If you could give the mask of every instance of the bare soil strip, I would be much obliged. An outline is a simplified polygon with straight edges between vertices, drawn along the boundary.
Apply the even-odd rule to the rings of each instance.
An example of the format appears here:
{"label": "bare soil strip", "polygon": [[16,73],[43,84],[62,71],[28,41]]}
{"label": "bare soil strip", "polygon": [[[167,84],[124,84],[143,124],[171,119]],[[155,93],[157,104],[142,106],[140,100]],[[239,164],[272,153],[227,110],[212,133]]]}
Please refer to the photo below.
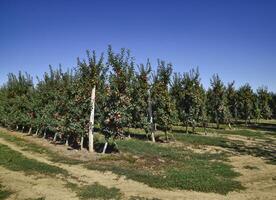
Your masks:
{"label": "bare soil strip", "polygon": [[42,176],[26,175],[21,172],[17,172],[8,170],[0,166],[0,179],[3,184],[12,191],[15,192],[8,198],[12,200],[36,198],[47,197],[46,199],[54,200],[58,199],[58,196],[63,199],[74,200],[78,199],[75,193],[65,187],[66,182],[65,182],[60,179],[47,176]]}
{"label": "bare soil strip", "polygon": [[[80,165],[71,165],[58,163],[54,163],[42,155],[24,151],[16,145],[3,139],[0,139],[0,143],[7,145],[12,149],[21,153],[28,158],[34,159],[47,164],[57,166],[66,170],[67,170],[72,177],[78,177],[78,181],[87,184],[92,184],[96,182],[109,188],[114,187],[120,189],[123,194],[125,199],[127,199],[132,196],[138,196],[148,198],[171,199],[175,200],[196,199],[214,200],[225,199],[261,199],[272,200],[276,199],[276,166],[267,164],[260,158],[244,155],[235,156],[231,157],[231,164],[236,168],[234,169],[242,174],[238,179],[247,189],[239,192],[231,192],[226,195],[222,195],[213,193],[205,193],[192,191],[168,190],[163,190],[150,187],[142,183],[120,177],[110,172],[104,173],[94,170],[89,170]],[[27,177],[31,180],[27,180],[30,184],[33,183],[34,187],[41,188],[41,190],[37,190],[41,195],[45,195],[46,199],[75,199],[74,193],[64,187],[64,182],[58,179],[50,180],[50,178],[46,178],[52,183],[52,187],[47,185],[47,180],[38,178],[37,180],[33,177]],[[16,194],[21,194],[22,192],[20,188],[15,186],[16,178],[19,172],[14,172],[4,173],[5,171],[0,168],[1,172],[0,179],[8,187],[19,192]],[[257,166],[259,168],[255,170],[243,168],[247,165]],[[10,199],[27,199],[23,196],[19,195]],[[34,191],[34,197],[39,197]],[[68,181],[72,180],[72,178],[68,177]],[[56,188],[56,192],[49,192],[51,191],[55,191]],[[57,196],[50,196],[55,194]],[[22,190],[26,190],[23,187]]]}

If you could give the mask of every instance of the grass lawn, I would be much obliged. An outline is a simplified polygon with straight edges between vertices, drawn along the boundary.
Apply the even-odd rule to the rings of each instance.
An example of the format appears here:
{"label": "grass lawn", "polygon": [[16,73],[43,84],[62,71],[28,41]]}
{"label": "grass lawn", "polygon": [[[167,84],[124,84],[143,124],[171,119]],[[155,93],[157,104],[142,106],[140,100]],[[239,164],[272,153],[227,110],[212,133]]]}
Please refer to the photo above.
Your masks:
{"label": "grass lawn", "polygon": [[34,143],[32,143],[23,138],[21,138],[8,134],[3,131],[0,131],[0,138],[2,138],[6,140],[7,141],[14,143],[19,146],[23,148],[22,150],[24,151],[35,152],[35,153],[47,155],[50,159],[51,161],[56,162],[70,164],[79,164],[83,162],[75,159],[71,159],[67,157],[60,155],[54,152],[47,148]]}
{"label": "grass lawn", "polygon": [[128,140],[122,140],[117,142],[120,148],[121,154],[107,156],[102,159],[92,163],[86,164],[86,167],[90,169],[105,171],[111,171],[119,175],[123,175],[129,178],[146,184],[152,187],[170,189],[183,189],[207,192],[214,192],[224,194],[230,191],[243,189],[240,183],[234,180],[239,174],[233,171],[231,166],[222,162],[225,158],[225,154],[199,154],[176,147],[166,147],[159,144],[155,144],[134,139],[130,139]]}
{"label": "grass lawn", "polygon": [[61,174],[65,175],[69,174],[64,170],[60,168],[42,163],[32,159],[30,159],[24,156],[20,153],[9,148],[8,146],[0,144],[0,166],[2,166],[8,169],[15,171],[21,171],[25,173],[30,173],[30,174],[34,173],[38,173],[42,174],[51,175]]}

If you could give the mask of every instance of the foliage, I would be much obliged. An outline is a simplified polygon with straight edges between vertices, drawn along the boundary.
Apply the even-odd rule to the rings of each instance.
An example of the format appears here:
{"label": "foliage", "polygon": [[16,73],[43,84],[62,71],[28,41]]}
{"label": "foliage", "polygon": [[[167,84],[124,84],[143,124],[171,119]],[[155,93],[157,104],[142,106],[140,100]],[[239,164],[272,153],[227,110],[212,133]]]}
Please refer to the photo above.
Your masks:
{"label": "foliage", "polygon": [[186,126],[186,132],[189,124],[194,128],[198,122],[206,120],[206,112],[204,104],[205,102],[205,92],[202,85],[200,83],[199,73],[198,69],[193,69],[188,73],[184,73],[183,78],[181,75],[177,74],[174,75],[173,82],[171,90],[171,94],[176,100],[176,104],[178,108],[178,115],[180,119]]}
{"label": "foliage", "polygon": [[258,104],[260,111],[260,118],[268,119],[271,118],[272,114],[271,110],[269,106],[269,102],[271,101],[271,97],[268,91],[267,87],[261,87],[257,89],[258,100]]}
{"label": "foliage", "polygon": [[[31,76],[27,73],[9,74],[8,80],[0,89],[0,124],[11,129],[34,133],[46,133],[50,139],[57,135],[61,142],[70,141],[70,145],[76,147],[80,146],[81,141],[86,141],[89,127],[89,118],[91,110],[91,89],[96,86],[95,121],[95,128],[105,135],[106,140],[126,137],[125,133],[132,128],[142,128],[148,133],[152,131],[154,122],[156,128],[167,133],[171,130],[173,125],[181,123],[185,125],[188,132],[188,126],[192,126],[192,132],[196,132],[195,126],[207,127],[209,122],[215,122],[218,127],[222,124],[238,123],[240,119],[245,120],[246,124],[252,119],[269,119],[276,116],[276,95],[268,92],[267,87],[260,87],[255,94],[250,85],[246,84],[236,90],[233,82],[226,87],[218,75],[212,76],[211,86],[206,92],[201,83],[199,69],[194,69],[182,74],[174,73],[172,64],[158,60],[157,71],[153,70],[149,61],[145,64],[137,65],[129,50],[122,49],[117,53],[109,46],[105,60],[103,53],[98,56],[95,51],[86,51],[86,59],[78,59],[75,68],[64,71],[60,65],[56,70],[50,65],[49,71],[44,73],[43,77],[34,84]],[[138,70],[134,69],[136,65]]]}
{"label": "foliage", "polygon": [[228,110],[227,104],[227,100],[226,96],[225,87],[223,83],[217,74],[214,74],[211,80],[211,88],[208,90],[207,95],[208,101],[207,99],[208,105],[207,103],[208,113],[213,121],[211,122],[215,122],[217,124],[217,128],[219,128],[220,123],[228,122],[229,124],[230,115],[229,108]]}
{"label": "foliage", "polygon": [[245,120],[246,124],[249,122],[253,115],[253,105],[254,101],[253,100],[254,96],[253,91],[250,85],[249,84],[245,84],[245,85],[240,87],[238,91],[239,110],[240,112],[239,111],[240,118]]}
{"label": "foliage", "polygon": [[175,122],[176,116],[176,112],[175,103],[169,93],[169,89],[170,79],[172,72],[172,66],[171,64],[167,64],[163,61],[158,61],[157,73],[154,77],[153,84],[151,89],[152,99],[153,117],[154,123],[157,123],[160,129],[164,131],[165,131],[167,140],[167,132],[171,130],[174,120]]}

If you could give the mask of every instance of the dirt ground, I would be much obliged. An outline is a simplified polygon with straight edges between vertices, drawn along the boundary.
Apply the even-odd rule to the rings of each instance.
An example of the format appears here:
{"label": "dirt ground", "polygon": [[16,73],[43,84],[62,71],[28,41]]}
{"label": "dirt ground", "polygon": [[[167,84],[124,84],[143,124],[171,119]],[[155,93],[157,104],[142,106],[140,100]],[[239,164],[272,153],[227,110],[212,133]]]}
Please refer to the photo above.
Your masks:
{"label": "dirt ground", "polygon": [[[21,153],[25,156],[53,166],[57,166],[68,171],[70,175],[65,180],[63,177],[35,176],[13,171],[0,167],[0,181],[2,185],[15,192],[9,199],[17,199],[21,200],[43,197],[48,200],[69,199],[78,199],[75,193],[64,185],[68,182],[86,185],[92,184],[96,182],[109,188],[114,187],[119,189],[124,194],[123,199],[128,199],[132,196],[138,196],[151,199],[151,198],[179,200],[192,199],[216,200],[231,199],[250,200],[259,199],[272,200],[276,199],[276,166],[268,164],[261,158],[245,155],[235,155],[230,157],[230,161],[236,171],[242,174],[237,179],[246,189],[239,192],[231,192],[225,195],[182,190],[163,190],[150,187],[142,183],[120,177],[110,172],[104,173],[94,170],[89,170],[80,165],[71,165],[51,162],[49,159],[38,154],[23,151],[21,147],[17,146],[13,143],[0,138],[0,143],[7,145],[12,149]],[[67,154],[72,154],[72,158],[84,153],[77,151],[68,151],[66,147],[58,145],[54,145],[42,139],[28,136],[23,136],[10,131],[10,134],[15,134],[19,137],[23,137],[31,141],[50,148],[55,151]],[[251,169],[243,168],[246,166],[257,166],[257,169]],[[91,156],[88,152],[81,159],[86,159]],[[218,151],[213,147],[203,147],[211,150]]]}

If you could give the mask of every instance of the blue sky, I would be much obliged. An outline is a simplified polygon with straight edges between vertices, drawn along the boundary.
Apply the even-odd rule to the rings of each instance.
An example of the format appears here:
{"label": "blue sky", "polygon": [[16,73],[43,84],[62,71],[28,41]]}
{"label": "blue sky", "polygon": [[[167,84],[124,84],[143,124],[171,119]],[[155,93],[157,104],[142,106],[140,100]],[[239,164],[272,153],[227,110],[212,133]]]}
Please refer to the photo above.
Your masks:
{"label": "blue sky", "polygon": [[276,92],[276,1],[270,0],[192,0],[188,1],[166,0],[150,0],[114,1],[100,0],[96,1],[76,0],[24,0],[0,0],[0,85],[7,80],[7,73],[12,72],[25,71],[33,75],[41,76],[43,72],[48,70],[48,65],[58,66],[60,64],[65,68],[71,68],[75,66],[77,57],[84,58],[86,49],[94,49],[98,52],[106,51],[108,43],[118,50],[122,47],[129,48],[135,57],[137,63],[144,63],[148,57],[151,61],[153,66],[156,66],[156,60],[160,58],[172,63],[176,72],[185,72],[194,67],[199,67],[203,84],[207,89],[212,74],[218,73],[225,83],[235,80],[237,87],[247,82],[251,84],[254,89],[263,85],[268,86],[269,90]]}

